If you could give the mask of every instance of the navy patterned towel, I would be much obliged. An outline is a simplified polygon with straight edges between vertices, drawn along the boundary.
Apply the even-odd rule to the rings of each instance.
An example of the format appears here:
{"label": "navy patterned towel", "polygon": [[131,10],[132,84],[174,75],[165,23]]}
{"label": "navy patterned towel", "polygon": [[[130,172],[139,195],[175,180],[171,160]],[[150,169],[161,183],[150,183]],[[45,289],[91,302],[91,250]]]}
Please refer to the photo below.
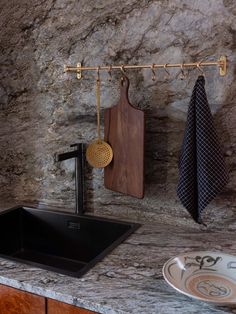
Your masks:
{"label": "navy patterned towel", "polygon": [[228,180],[228,174],[220,147],[218,139],[213,123],[213,118],[208,103],[205,90],[205,80],[203,76],[199,76],[195,84],[188,111],[186,126],[182,147],[179,166],[179,179],[177,193],[183,205],[189,212],[195,221],[202,224],[201,214],[202,210],[206,207],[223,188]]}

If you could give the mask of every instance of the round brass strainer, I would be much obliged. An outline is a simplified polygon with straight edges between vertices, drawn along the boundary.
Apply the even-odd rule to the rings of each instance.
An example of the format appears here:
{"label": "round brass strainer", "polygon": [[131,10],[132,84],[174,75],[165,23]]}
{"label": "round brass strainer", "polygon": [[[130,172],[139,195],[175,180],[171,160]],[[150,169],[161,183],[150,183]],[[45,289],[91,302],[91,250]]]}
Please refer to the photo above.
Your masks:
{"label": "round brass strainer", "polygon": [[99,69],[98,72],[98,76],[96,82],[96,88],[97,110],[97,125],[98,139],[88,145],[86,152],[86,158],[88,162],[92,167],[99,168],[103,168],[110,164],[112,160],[113,156],[113,152],[111,146],[107,143],[105,141],[101,140],[100,123],[100,86]]}

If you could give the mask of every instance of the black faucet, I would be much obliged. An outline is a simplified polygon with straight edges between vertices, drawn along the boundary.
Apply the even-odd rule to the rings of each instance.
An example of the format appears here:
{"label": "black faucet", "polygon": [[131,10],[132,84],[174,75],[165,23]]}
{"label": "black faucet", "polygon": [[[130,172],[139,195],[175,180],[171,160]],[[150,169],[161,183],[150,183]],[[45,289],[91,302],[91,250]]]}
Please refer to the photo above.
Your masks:
{"label": "black faucet", "polygon": [[70,147],[75,147],[75,150],[57,155],[56,160],[57,162],[73,158],[75,158],[75,180],[76,200],[76,208],[75,212],[77,215],[81,215],[85,212],[84,205],[84,145],[83,143],[80,143],[76,144],[70,145]]}

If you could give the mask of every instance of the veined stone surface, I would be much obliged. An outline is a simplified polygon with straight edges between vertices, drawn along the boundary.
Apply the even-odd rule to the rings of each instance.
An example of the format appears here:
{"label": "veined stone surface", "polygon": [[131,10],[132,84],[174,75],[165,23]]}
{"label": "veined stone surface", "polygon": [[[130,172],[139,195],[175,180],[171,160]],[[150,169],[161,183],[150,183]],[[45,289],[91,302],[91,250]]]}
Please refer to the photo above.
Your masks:
{"label": "veined stone surface", "polygon": [[[229,62],[228,75],[220,78],[217,68],[205,68],[207,94],[230,172],[230,181],[224,192],[215,199],[205,212],[204,219],[210,228],[219,228],[226,226],[231,229],[235,228],[236,199],[236,108],[235,104],[236,88],[235,72],[236,26],[236,5],[234,0],[166,0],[162,1],[138,0],[117,1],[113,0],[91,1],[49,0],[2,0],[0,4],[0,21],[2,30],[0,34],[1,64],[0,109],[0,191],[1,199],[21,202],[28,201],[74,208],[74,167],[73,160],[60,163],[55,162],[55,154],[69,150],[69,145],[76,142],[88,143],[96,137],[95,73],[85,72],[81,81],[77,81],[75,73],[63,73],[63,65],[74,65],[79,61],[86,65],[150,63],[163,63],[218,59],[222,55],[227,55]],[[128,197],[105,189],[103,185],[103,171],[88,168],[86,175],[87,200],[86,205],[88,210],[121,216],[127,216],[185,225],[194,224],[185,209],[181,206],[176,194],[176,188],[178,176],[178,158],[182,140],[187,110],[193,86],[199,73],[196,69],[188,72],[188,78],[180,79],[179,70],[169,69],[170,77],[162,70],[156,71],[157,79],[154,83],[151,79],[152,72],[148,69],[128,72],[131,84],[130,101],[147,112],[146,140],[146,194],[143,200]],[[116,104],[119,94],[119,73],[115,72],[111,83],[106,73],[102,73],[102,109]]]}
{"label": "veined stone surface", "polygon": [[162,275],[162,267],[167,260],[180,254],[195,251],[217,251],[235,255],[236,251],[235,240],[235,232],[212,232],[206,231],[200,232],[193,228],[146,222],[133,234],[81,278],[75,278],[40,269],[36,267],[0,258],[0,283],[56,300],[95,311],[102,314],[196,314],[200,313],[211,314],[236,313],[236,305],[232,307],[218,307],[208,303],[195,300],[178,292],[166,283]]}

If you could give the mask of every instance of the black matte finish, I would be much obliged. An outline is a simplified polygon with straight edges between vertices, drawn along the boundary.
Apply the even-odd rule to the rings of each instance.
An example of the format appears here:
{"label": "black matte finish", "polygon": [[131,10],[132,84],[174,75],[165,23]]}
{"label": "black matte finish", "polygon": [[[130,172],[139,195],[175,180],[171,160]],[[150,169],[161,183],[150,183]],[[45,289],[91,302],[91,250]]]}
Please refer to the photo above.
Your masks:
{"label": "black matte finish", "polygon": [[78,143],[70,145],[70,147],[75,147],[75,150],[57,155],[56,157],[56,161],[60,162],[68,159],[75,158],[75,196],[76,206],[75,213],[79,215],[81,215],[85,212],[84,203],[84,166],[85,168],[84,161],[84,144],[82,143]]}
{"label": "black matte finish", "polygon": [[0,214],[0,256],[9,259],[27,263],[45,269],[77,277],[82,275],[130,235],[135,230],[138,228],[138,224],[124,222],[91,216],[81,216],[60,212],[24,207],[17,207],[8,210]]}

